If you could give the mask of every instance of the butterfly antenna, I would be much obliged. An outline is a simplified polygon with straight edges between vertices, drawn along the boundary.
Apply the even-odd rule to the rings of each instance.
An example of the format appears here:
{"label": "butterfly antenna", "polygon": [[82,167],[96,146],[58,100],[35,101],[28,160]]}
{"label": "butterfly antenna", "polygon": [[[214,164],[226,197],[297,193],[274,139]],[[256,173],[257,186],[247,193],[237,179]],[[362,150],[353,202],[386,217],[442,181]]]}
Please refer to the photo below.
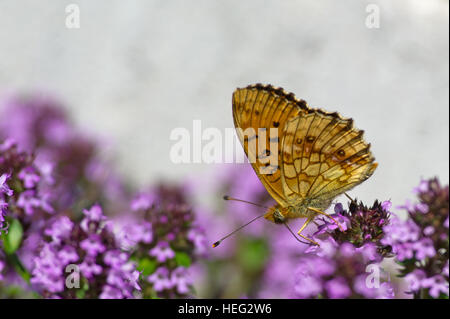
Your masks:
{"label": "butterfly antenna", "polygon": [[295,239],[299,242],[303,244],[310,245],[309,243],[301,241],[294,233],[291,228],[290,228],[286,222],[284,223],[283,223]]}
{"label": "butterfly antenna", "polygon": [[354,202],[354,198],[353,200],[345,191],[344,194],[351,202]]}
{"label": "butterfly antenna", "polygon": [[230,233],[219,240],[217,241],[212,245],[213,247],[214,248],[220,245],[220,243],[240,230],[256,220],[264,216],[264,214],[259,216],[258,216],[254,218],[245,224],[239,227]]}
{"label": "butterfly antenna", "polygon": [[255,203],[240,199],[238,199],[231,197],[227,195],[226,194],[223,198],[224,200],[229,201],[237,201],[253,205],[259,207],[267,209],[270,208],[256,203]]}

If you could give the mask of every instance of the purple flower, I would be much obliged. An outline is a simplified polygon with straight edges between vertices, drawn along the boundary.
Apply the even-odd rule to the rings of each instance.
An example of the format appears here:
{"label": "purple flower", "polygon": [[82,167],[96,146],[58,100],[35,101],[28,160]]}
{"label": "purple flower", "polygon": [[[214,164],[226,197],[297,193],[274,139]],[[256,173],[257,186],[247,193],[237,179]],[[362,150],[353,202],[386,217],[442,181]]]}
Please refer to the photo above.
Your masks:
{"label": "purple flower", "polygon": [[4,277],[2,273],[5,267],[5,263],[1,260],[0,261],[0,281],[4,280]]}
{"label": "purple flower", "polygon": [[352,292],[345,280],[344,278],[340,277],[336,278],[334,278],[326,282],[324,286],[326,290],[329,297],[333,299],[339,299],[346,298],[350,296]]}
{"label": "purple flower", "polygon": [[88,238],[82,241],[81,240],[80,247],[90,256],[95,257],[97,254],[102,253],[106,250],[106,248],[102,243],[101,237],[99,235],[95,234],[90,234]]}
{"label": "purple flower", "polygon": [[429,208],[427,204],[425,203],[419,203],[415,205],[415,209],[423,214],[426,214],[429,210]]}
{"label": "purple flower", "polygon": [[11,175],[9,174],[3,173],[5,174],[0,175],[0,194],[5,194],[8,196],[12,196],[13,194],[13,192],[9,187],[7,183],[8,179],[10,179]]}
{"label": "purple flower", "polygon": [[[0,223],[4,223],[5,221],[5,216],[7,211],[8,205],[1,197],[0,199]],[[0,234],[1,232],[1,231],[3,227],[0,227]]]}
{"label": "purple flower", "polygon": [[102,209],[100,205],[94,205],[89,209],[87,209],[83,210],[83,213],[88,220],[93,221],[100,222],[107,218],[103,215]]}
{"label": "purple flower", "polygon": [[40,175],[36,174],[35,169],[31,166],[29,166],[24,168],[19,172],[18,177],[18,178],[22,180],[25,188],[34,188],[40,180]]}
{"label": "purple flower", "polygon": [[39,291],[45,290],[51,293],[55,293],[62,292],[64,289],[63,265],[61,260],[58,256],[56,251],[54,245],[50,244],[45,244],[41,250],[38,257],[35,257],[34,262],[35,262],[35,266],[32,272],[33,277],[30,280],[31,284]]}
{"label": "purple flower", "polygon": [[159,242],[156,246],[149,251],[149,254],[154,257],[156,257],[157,261],[162,263],[169,259],[171,259],[175,257],[175,252],[172,250],[167,242]]}
{"label": "purple flower", "polygon": [[141,276],[142,273],[136,270],[133,270],[129,275],[127,279],[131,283],[132,287],[138,291],[141,291],[142,289],[139,284]]}
{"label": "purple flower", "polygon": [[122,292],[118,289],[114,287],[107,285],[106,284],[103,288],[102,292],[99,297],[101,299],[122,299],[123,297],[123,296]]}
{"label": "purple flower", "polygon": [[116,227],[117,225],[116,234],[121,244],[124,248],[128,250],[136,247],[139,243],[150,244],[153,240],[153,234],[152,227],[151,223],[145,221],[129,220],[132,218],[130,216],[126,216],[129,218],[123,218],[115,223]]}
{"label": "purple flower", "polygon": [[132,211],[145,210],[149,209],[155,202],[156,200],[156,195],[152,193],[141,193],[133,199],[131,203],[131,207]]}
{"label": "purple flower", "polygon": [[[384,226],[385,235],[381,242],[386,245],[391,247],[397,261],[401,264],[400,275],[404,276],[409,286],[409,292],[414,294],[415,298],[439,298],[441,293],[448,296],[448,269],[446,270],[448,263],[448,230],[449,202],[448,186],[442,187],[436,177],[426,181],[422,180],[418,186],[412,191],[417,195],[419,202],[415,204],[409,200],[401,208],[406,209],[409,217],[405,222],[396,217],[390,225]],[[446,277],[441,275],[447,271]]]}
{"label": "purple flower", "polygon": [[419,241],[413,243],[412,248],[415,252],[415,258],[419,260],[423,260],[428,257],[432,257],[435,256],[436,252],[434,247],[433,242],[430,238],[424,238]]}
{"label": "purple flower", "polygon": [[171,285],[176,288],[177,292],[181,294],[186,294],[190,291],[190,287],[192,284],[192,280],[189,278],[186,267],[179,267],[172,271],[170,278],[171,284]]}
{"label": "purple flower", "polygon": [[405,280],[408,286],[409,292],[418,292],[422,286],[421,282],[426,276],[425,272],[423,270],[417,269],[405,275]]}
{"label": "purple flower", "polygon": [[420,235],[420,229],[412,220],[408,220],[404,222],[397,217],[392,219],[390,224],[384,227],[385,235],[381,241],[382,245],[391,246],[393,252],[397,255],[397,259],[401,261],[408,259],[413,257],[415,252],[413,244],[419,239]]}
{"label": "purple flower", "polygon": [[58,258],[60,258],[62,264],[67,264],[76,262],[79,258],[75,248],[71,246],[67,245],[65,245],[58,253]]}
{"label": "purple flower", "polygon": [[413,191],[411,191],[415,194],[418,194],[428,192],[429,188],[429,184],[427,180],[421,180],[418,186],[413,188]]}
{"label": "purple flower", "polygon": [[298,268],[295,277],[295,284],[294,289],[296,297],[305,298],[316,298],[320,296],[327,298],[393,298],[393,291],[389,282],[385,282],[378,287],[369,287],[366,281],[368,274],[367,269],[367,265],[375,260],[378,261],[382,259],[378,254],[374,243],[368,243],[361,247],[356,247],[349,243],[344,243],[340,245],[329,236],[329,241],[324,240],[320,240],[320,246],[313,249],[308,249],[307,253],[299,259]]}
{"label": "purple flower", "polygon": [[[114,215],[125,209],[131,198],[116,175],[110,173],[111,168],[108,163],[97,158],[98,145],[84,135],[73,128],[65,114],[59,107],[58,103],[42,95],[37,95],[30,98],[14,97],[0,101],[0,154],[0,232],[6,228],[5,213],[21,226],[23,230],[21,246],[16,251],[17,257],[26,270],[30,271],[31,277],[30,281],[32,289],[45,298],[67,298],[82,297],[85,292],[87,298],[94,298],[114,295],[112,291],[120,291],[114,296],[122,298],[131,298],[138,285],[139,277],[134,263],[130,262],[130,253],[121,251],[117,238],[111,230],[111,223],[103,214],[101,207],[96,205],[85,211],[83,220],[78,223],[78,207],[97,199],[102,202],[110,215]],[[89,291],[77,291],[65,289],[66,268],[70,263],[80,266],[82,279],[88,282]],[[8,281],[18,277],[14,271],[17,267],[12,260],[3,261],[3,254],[0,250],[1,264]],[[102,176],[90,174],[88,167],[93,162],[101,163]],[[149,241],[152,234],[147,227],[141,238],[145,241]],[[58,216],[51,216],[52,212],[57,212]]]}
{"label": "purple flower", "polygon": [[[78,265],[81,276],[89,282],[89,287],[95,287],[85,293],[91,297],[108,298],[134,298],[133,291],[140,290],[139,283],[139,274],[136,270],[136,265],[130,261],[130,254],[119,249],[117,239],[111,229],[110,223],[103,214],[100,207],[94,206],[89,210],[85,210],[85,218],[79,223],[74,223],[66,216],[57,217],[43,232],[50,237],[51,241],[42,243],[43,247],[39,256],[34,259],[34,265],[31,282],[44,297],[51,298],[72,298],[73,294],[69,290],[65,290],[61,283],[65,282],[66,267],[70,264]],[[81,225],[86,220],[90,221],[89,227],[85,230]]]}
{"label": "purple flower", "polygon": [[116,268],[120,267],[125,263],[127,262],[128,258],[128,254],[122,251],[118,250],[110,250],[112,251],[107,251],[104,256],[104,263],[114,268]]}
{"label": "purple flower", "polygon": [[442,275],[447,276],[445,277],[449,277],[449,260],[447,260],[444,267],[442,271]]}
{"label": "purple flower", "polygon": [[205,233],[200,231],[196,228],[189,230],[187,237],[190,241],[194,243],[195,251],[196,255],[199,256],[205,256],[207,252],[207,248],[206,250],[207,245],[206,238],[204,234]]}
{"label": "purple flower", "polygon": [[92,279],[97,275],[101,274],[103,272],[103,268],[100,265],[96,264],[95,259],[91,257],[87,257],[79,266],[80,268],[81,274],[88,279]]}
{"label": "purple flower", "polygon": [[294,288],[296,295],[300,298],[307,298],[314,297],[318,295],[322,292],[322,283],[320,279],[310,275],[306,274],[301,274],[296,277]]}
{"label": "purple flower", "polygon": [[360,247],[368,243],[372,243],[376,245],[378,253],[383,257],[390,254],[381,242],[383,235],[383,227],[389,225],[390,221],[390,214],[391,202],[387,201],[381,202],[375,201],[372,207],[368,207],[361,202],[355,200],[349,203],[348,210],[345,211],[341,203],[337,203],[334,208],[336,214],[331,215],[341,226],[340,228],[335,221],[327,218],[320,218],[321,224],[319,224],[318,229],[313,235],[316,240],[324,237],[327,235],[331,236],[338,243],[350,243],[356,247]]}
{"label": "purple flower", "polygon": [[169,271],[167,268],[163,267],[159,267],[154,273],[149,276],[148,275],[147,281],[153,285],[153,289],[157,292],[160,292],[166,289],[170,289],[173,287],[173,283],[170,279],[169,275]]}
{"label": "purple flower", "polygon": [[100,224],[106,220],[106,218],[103,214],[102,208],[98,205],[93,205],[88,211],[87,209],[83,210],[83,213],[85,217],[81,222],[81,228],[86,232],[90,232],[96,229],[100,226]]}
{"label": "purple flower", "polygon": [[387,299],[391,299],[395,297],[393,288],[391,282],[380,282],[378,287],[373,283],[368,286],[368,274],[362,274],[353,279],[353,290],[366,298]]}
{"label": "purple flower", "polygon": [[443,276],[439,275],[435,275],[435,276],[428,278],[423,279],[421,282],[421,286],[424,288],[428,288],[429,290],[429,294],[434,298],[438,298],[442,294],[441,293],[448,296],[449,292],[449,282]]}
{"label": "purple flower", "polygon": [[33,190],[26,190],[20,194],[17,202],[17,206],[23,209],[27,215],[34,215],[35,211],[41,209],[49,213],[53,212],[53,210],[49,204],[47,203],[46,198],[37,196],[36,192]]}
{"label": "purple flower", "polygon": [[61,216],[54,221],[49,228],[45,229],[44,234],[51,237],[52,241],[59,243],[63,240],[69,238],[73,228],[73,222],[66,216]]}

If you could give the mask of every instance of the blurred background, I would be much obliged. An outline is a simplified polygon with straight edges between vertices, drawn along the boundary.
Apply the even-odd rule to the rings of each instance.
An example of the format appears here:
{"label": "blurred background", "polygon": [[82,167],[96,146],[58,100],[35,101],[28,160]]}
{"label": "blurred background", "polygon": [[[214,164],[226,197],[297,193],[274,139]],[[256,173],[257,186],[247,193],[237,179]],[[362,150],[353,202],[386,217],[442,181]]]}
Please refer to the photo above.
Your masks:
{"label": "blurred background", "polygon": [[[218,128],[223,134],[226,128],[233,128],[230,97],[235,88],[258,82],[282,87],[316,107],[354,119],[356,127],[363,129],[379,165],[373,177],[349,193],[371,206],[375,199],[392,200],[394,208],[412,197],[411,190],[423,178],[438,176],[442,184],[447,184],[449,177],[449,21],[448,0],[351,1],[310,0],[144,1],[93,0],[64,1],[0,0],[0,98],[21,95],[35,96],[37,105],[48,98],[59,100],[78,131],[101,140],[96,152],[114,161],[115,168],[133,191],[155,185],[161,180],[174,182],[175,190],[163,185],[158,197],[178,198],[183,203],[195,203],[195,217],[206,238],[196,235],[189,239],[210,258],[192,267],[196,295],[200,297],[292,297],[292,275],[306,247],[298,244],[285,229],[265,222],[257,222],[213,251],[210,243],[260,213],[260,209],[234,203],[225,204],[220,198],[226,194],[260,203],[269,203],[270,199],[248,165],[220,164],[176,164],[171,161],[170,151],[175,142],[170,140],[170,133],[177,128],[186,128],[192,134],[194,120],[201,120],[202,128]],[[111,190],[101,185],[95,187],[106,193],[105,208],[120,211],[126,201],[119,197],[113,179]],[[8,130],[27,126],[22,120],[26,115],[22,113],[13,120],[0,119]],[[92,178],[83,161],[91,158],[68,145],[80,158],[68,157],[68,161],[81,161],[80,171]],[[96,195],[86,200],[83,196],[77,212],[96,201]],[[73,10],[79,10],[79,27],[71,28]],[[54,128],[40,127],[53,140]],[[45,118],[46,108],[39,108],[38,115]],[[299,229],[301,221],[295,221],[293,228]],[[312,286],[302,282],[300,288]]]}
{"label": "blurred background", "polygon": [[[281,86],[307,101],[311,106],[339,112],[344,116],[353,118],[357,127],[366,130],[366,140],[372,143],[373,152],[380,165],[373,177],[351,192],[360,199],[389,198],[400,201],[409,196],[411,187],[422,177],[439,176],[443,182],[448,182],[449,149],[448,144],[448,0],[362,1],[194,1],[48,1],[43,2],[2,0],[0,4],[0,51],[0,90],[1,94],[46,92],[62,100],[77,126],[108,138],[112,142],[117,164],[121,172],[141,186],[160,178],[176,180],[189,175],[196,176],[219,166],[210,164],[175,164],[170,161],[169,152],[174,142],[168,139],[173,128],[184,127],[191,131],[193,119],[202,119],[202,128],[215,127],[221,130],[233,126],[231,111],[231,94],[235,88],[258,82]],[[66,7],[71,4],[79,6],[80,28],[66,28]],[[366,27],[369,3],[379,7],[379,28]]]}

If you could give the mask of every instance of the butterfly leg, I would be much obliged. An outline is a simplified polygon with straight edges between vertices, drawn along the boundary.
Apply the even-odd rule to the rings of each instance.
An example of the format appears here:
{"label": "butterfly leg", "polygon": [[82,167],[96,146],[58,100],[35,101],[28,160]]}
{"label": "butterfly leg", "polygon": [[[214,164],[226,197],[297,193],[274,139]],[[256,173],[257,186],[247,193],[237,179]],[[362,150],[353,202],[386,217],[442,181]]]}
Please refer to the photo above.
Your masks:
{"label": "butterfly leg", "polygon": [[307,240],[313,244],[319,246],[320,246],[317,242],[301,234],[301,233],[306,227],[314,218],[314,216],[310,217],[309,216],[301,228],[298,232],[298,235]]}
{"label": "butterfly leg", "polygon": [[336,223],[339,228],[343,233],[344,231],[344,229],[343,228],[338,221],[333,218],[333,217],[328,214],[321,211],[317,209],[312,207],[308,207],[308,209],[316,213],[327,216],[330,219],[335,223]]}

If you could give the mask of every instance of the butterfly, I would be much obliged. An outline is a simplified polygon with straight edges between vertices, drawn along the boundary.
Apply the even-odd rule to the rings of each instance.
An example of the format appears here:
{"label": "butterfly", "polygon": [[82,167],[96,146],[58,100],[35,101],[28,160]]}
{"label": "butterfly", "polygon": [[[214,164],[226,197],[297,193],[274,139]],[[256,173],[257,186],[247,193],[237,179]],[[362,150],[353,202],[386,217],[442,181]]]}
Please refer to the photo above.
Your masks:
{"label": "butterfly", "polygon": [[353,120],[341,117],[337,112],[330,113],[320,109],[310,108],[304,100],[297,99],[293,93],[287,93],[283,89],[269,85],[256,84],[234,90],[232,98],[233,117],[238,137],[251,164],[258,177],[268,192],[278,204],[269,208],[263,217],[274,223],[286,223],[287,219],[306,218],[305,222],[297,234],[312,243],[318,245],[315,241],[301,234],[308,224],[319,215],[325,215],[332,219],[341,227],[333,218],[324,212],[331,204],[333,199],[368,179],[375,171],[377,164],[370,150],[370,145],[363,140],[364,131],[356,129],[353,125]]}

